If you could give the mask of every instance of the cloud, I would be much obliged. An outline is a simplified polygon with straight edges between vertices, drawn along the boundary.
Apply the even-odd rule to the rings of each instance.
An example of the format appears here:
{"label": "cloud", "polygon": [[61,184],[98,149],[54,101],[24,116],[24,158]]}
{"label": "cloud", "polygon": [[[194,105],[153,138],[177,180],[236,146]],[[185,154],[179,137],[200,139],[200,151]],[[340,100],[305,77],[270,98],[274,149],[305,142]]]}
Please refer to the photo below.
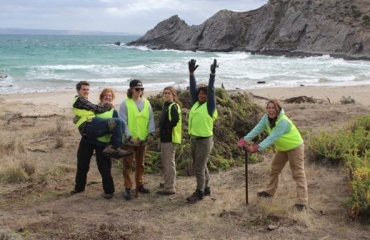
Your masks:
{"label": "cloud", "polygon": [[247,11],[258,8],[267,2],[267,0],[169,0],[138,0],[132,1],[124,0],[60,0],[56,1],[50,0],[2,0],[2,10],[0,13],[0,28],[21,28],[44,29],[71,30],[105,31],[108,32],[126,32],[142,34],[155,27],[156,24],[174,15],[178,15],[182,19],[190,25],[198,25],[202,23],[220,10],[227,9],[235,11]]}

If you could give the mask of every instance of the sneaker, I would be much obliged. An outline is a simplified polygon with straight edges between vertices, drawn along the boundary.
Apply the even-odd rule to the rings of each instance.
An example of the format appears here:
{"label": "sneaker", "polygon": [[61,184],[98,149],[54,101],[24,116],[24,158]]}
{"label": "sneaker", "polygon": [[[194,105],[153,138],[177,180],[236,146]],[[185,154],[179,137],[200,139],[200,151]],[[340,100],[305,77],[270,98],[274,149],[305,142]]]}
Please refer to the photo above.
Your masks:
{"label": "sneaker", "polygon": [[112,145],[108,145],[103,151],[103,154],[106,156],[116,158],[125,157],[130,155],[134,152],[132,151],[125,150],[120,147],[116,149],[113,148]]}
{"label": "sneaker", "polygon": [[188,203],[195,203],[203,199],[204,194],[203,191],[197,189],[191,196],[186,198],[186,199]]}
{"label": "sneaker", "polygon": [[139,186],[138,190],[140,193],[144,193],[147,194],[145,193],[150,193],[150,190],[144,187],[144,185],[140,185],[142,186]]}
{"label": "sneaker", "polygon": [[156,192],[157,194],[162,195],[171,195],[175,194],[175,191],[169,190],[160,190]]}
{"label": "sneaker", "polygon": [[296,210],[298,210],[300,212],[306,209],[306,206],[302,204],[295,204],[294,206]]}
{"label": "sneaker", "polygon": [[210,187],[206,186],[208,187],[205,187],[204,192],[204,196],[210,196],[211,194]]}
{"label": "sneaker", "polygon": [[258,192],[257,195],[259,197],[265,198],[269,198],[273,196],[272,195],[264,191],[260,192]]}
{"label": "sneaker", "polygon": [[70,195],[74,195],[82,192],[85,190],[79,190],[73,189],[75,190],[70,191]]}
{"label": "sneaker", "polygon": [[131,190],[132,189],[126,188],[123,195],[126,201],[127,200],[131,200],[132,199]]}
{"label": "sneaker", "polygon": [[103,197],[106,199],[112,199],[114,195],[113,193],[111,194],[103,194]]}

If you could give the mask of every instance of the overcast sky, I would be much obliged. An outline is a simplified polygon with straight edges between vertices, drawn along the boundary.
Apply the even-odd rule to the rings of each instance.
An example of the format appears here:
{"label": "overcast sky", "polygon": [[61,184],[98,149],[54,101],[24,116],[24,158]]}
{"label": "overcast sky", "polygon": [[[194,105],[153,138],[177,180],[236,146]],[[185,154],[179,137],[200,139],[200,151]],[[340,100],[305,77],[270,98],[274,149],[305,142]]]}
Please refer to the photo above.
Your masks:
{"label": "overcast sky", "polygon": [[199,25],[219,11],[225,9],[241,12],[256,9],[268,2],[268,0],[1,0],[0,23],[0,28],[50,29],[57,30],[77,30],[132,33],[135,34],[143,34],[147,31],[153,28],[160,22],[176,14],[189,25]]}

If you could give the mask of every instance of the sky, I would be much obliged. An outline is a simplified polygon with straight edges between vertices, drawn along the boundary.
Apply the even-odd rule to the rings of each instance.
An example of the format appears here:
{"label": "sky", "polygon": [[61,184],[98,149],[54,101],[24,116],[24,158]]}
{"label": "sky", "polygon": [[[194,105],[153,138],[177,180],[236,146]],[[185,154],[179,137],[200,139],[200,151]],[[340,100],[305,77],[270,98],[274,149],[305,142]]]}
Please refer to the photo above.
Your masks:
{"label": "sky", "polygon": [[259,8],[268,2],[268,0],[1,0],[0,23],[0,28],[46,29],[61,30],[117,32],[136,34],[145,34],[148,30],[152,29],[160,22],[169,18],[174,15],[177,15],[189,25],[199,25],[218,12],[218,11],[226,9],[238,12],[250,11]]}

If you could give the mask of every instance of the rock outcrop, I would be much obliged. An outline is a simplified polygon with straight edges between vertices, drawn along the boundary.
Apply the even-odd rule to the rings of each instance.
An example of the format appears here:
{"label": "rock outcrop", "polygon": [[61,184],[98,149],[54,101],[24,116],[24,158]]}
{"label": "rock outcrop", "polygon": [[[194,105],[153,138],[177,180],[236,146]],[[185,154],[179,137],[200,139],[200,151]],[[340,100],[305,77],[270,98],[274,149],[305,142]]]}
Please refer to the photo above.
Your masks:
{"label": "rock outcrop", "polygon": [[128,45],[144,45],[152,49],[171,49],[199,51],[244,51],[261,54],[272,55],[304,56],[329,54],[335,57],[341,57],[349,59],[365,59],[370,60],[370,7],[369,0],[270,0],[267,4],[256,10],[245,12],[235,12],[227,10],[220,11],[200,25],[190,26],[177,16],[173,16],[159,23],[154,29],[150,30],[142,37],[135,41],[128,43]]}

